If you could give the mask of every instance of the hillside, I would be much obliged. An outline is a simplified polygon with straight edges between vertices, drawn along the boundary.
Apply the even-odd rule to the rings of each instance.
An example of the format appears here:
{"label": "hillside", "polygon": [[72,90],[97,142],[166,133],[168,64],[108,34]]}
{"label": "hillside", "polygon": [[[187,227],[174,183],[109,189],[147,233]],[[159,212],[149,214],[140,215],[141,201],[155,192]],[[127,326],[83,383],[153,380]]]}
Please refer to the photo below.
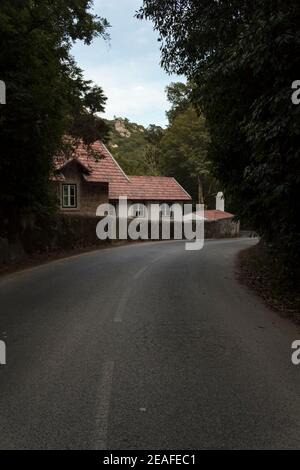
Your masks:
{"label": "hillside", "polygon": [[126,173],[133,175],[139,175],[152,174],[145,160],[146,150],[149,144],[147,140],[147,130],[143,126],[131,122],[127,119],[116,118],[115,120],[109,120],[105,121],[111,126],[111,138],[108,147],[111,152]]}

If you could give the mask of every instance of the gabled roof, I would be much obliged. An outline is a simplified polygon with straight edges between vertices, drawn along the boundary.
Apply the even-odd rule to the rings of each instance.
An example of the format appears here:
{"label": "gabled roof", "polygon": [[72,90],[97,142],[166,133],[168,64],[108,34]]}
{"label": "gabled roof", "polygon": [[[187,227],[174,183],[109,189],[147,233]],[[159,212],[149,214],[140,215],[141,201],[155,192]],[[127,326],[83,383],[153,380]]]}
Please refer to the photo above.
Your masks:
{"label": "gabled roof", "polygon": [[[100,140],[91,145],[93,153],[99,154],[99,159],[93,155],[89,154],[85,146],[81,142],[77,147],[73,156],[72,160],[76,160],[82,165],[85,170],[83,176],[87,182],[105,182],[109,183],[109,200],[117,199],[122,196],[127,196],[128,199],[135,200],[163,200],[178,201],[191,200],[190,196],[180,185],[174,178],[157,176],[127,176],[116,161],[112,155]],[[62,168],[70,161],[59,155],[54,161],[55,168],[57,172],[61,172]]]}
{"label": "gabled roof", "polygon": [[74,164],[74,162],[79,165],[82,169],[84,173],[90,173],[90,169],[84,162],[79,159],[70,158],[70,159],[64,161],[61,165],[59,169],[60,169],[60,171],[67,166],[71,164]]}

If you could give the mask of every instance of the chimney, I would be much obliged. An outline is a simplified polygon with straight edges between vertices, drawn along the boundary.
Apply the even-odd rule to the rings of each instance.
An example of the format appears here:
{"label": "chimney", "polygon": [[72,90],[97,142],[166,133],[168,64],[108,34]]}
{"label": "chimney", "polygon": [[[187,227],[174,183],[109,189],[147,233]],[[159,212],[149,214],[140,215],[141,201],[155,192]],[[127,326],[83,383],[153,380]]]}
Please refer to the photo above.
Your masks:
{"label": "chimney", "polygon": [[224,196],[223,192],[218,192],[216,198],[216,210],[218,210],[224,212],[225,210],[225,203]]}

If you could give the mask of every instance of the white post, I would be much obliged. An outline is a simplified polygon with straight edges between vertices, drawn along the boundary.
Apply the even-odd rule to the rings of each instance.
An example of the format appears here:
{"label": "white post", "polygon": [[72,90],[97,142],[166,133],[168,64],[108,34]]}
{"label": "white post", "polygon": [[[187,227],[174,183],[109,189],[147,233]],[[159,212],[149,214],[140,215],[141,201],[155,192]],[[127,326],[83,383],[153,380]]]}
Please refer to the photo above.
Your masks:
{"label": "white post", "polygon": [[225,210],[225,201],[223,192],[218,192],[217,196],[216,197],[216,210],[218,210],[224,212]]}

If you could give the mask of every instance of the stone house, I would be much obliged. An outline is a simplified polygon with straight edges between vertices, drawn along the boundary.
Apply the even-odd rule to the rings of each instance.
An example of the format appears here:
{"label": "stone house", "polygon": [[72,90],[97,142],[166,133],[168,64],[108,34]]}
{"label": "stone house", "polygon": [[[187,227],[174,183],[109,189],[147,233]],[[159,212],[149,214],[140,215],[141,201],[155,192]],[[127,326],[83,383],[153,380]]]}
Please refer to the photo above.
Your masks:
{"label": "stone house", "polygon": [[117,207],[120,197],[127,197],[128,205],[132,205],[130,216],[135,217],[144,215],[144,208],[141,203],[147,207],[152,203],[161,204],[166,216],[168,216],[168,206],[174,203],[192,203],[191,197],[174,178],[157,176],[127,176],[112,155],[101,141],[97,141],[92,146],[93,153],[89,154],[83,144],[79,144],[74,154],[68,159],[62,155],[54,159],[54,172],[52,179],[58,199],[60,210],[65,213],[84,215],[95,215],[98,206],[103,203],[110,203]]}

